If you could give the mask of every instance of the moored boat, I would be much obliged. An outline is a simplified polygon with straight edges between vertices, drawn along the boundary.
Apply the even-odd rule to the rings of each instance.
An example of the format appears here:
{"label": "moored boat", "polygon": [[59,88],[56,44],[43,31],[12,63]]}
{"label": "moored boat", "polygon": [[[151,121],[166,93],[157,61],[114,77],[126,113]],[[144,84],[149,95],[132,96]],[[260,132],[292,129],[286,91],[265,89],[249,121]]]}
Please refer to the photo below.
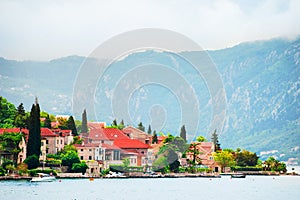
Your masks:
{"label": "moored boat", "polygon": [[38,177],[33,177],[31,180],[31,182],[51,182],[57,179],[53,176],[48,174],[40,173],[38,173]]}
{"label": "moored boat", "polygon": [[236,174],[231,174],[231,178],[246,178],[246,174],[240,173],[234,173]]}

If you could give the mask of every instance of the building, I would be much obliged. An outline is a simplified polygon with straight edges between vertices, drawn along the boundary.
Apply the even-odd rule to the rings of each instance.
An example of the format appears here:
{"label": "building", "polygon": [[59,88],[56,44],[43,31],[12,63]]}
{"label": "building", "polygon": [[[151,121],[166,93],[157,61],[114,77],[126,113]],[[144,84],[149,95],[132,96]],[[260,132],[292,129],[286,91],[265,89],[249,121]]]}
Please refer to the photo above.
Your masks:
{"label": "building", "polygon": [[148,149],[151,147],[143,142],[144,138],[142,141],[131,138],[126,134],[122,131],[116,128],[104,128],[104,124],[98,123],[88,123],[89,127],[89,133],[83,136],[84,142],[80,145],[76,145],[77,150],[81,160],[95,160],[103,163],[103,168],[106,169],[112,164],[122,164],[125,158],[129,158],[130,166],[146,166],[148,163]]}
{"label": "building", "polygon": [[[52,130],[48,128],[41,128],[41,154],[39,159],[42,160],[46,160],[47,153],[48,154],[55,154],[63,149],[65,145],[70,144],[73,140],[72,131],[70,130],[62,130],[58,129]],[[19,163],[23,162],[26,158],[26,151],[29,132],[28,129],[22,129],[21,131],[24,135],[24,137],[20,143],[21,147],[21,152],[19,153],[18,162]],[[20,132],[20,128],[13,128],[9,129],[0,129],[0,134],[4,132]]]}
{"label": "building", "polygon": [[129,138],[138,140],[146,144],[150,145],[152,142],[152,135],[138,129],[134,127],[130,126],[127,127],[121,130],[129,137]]}
{"label": "building", "polygon": [[[197,144],[196,147],[199,152],[201,153],[196,156],[201,159],[201,165],[205,166],[211,169],[212,169],[213,172],[217,172],[218,174],[221,170],[221,169],[220,165],[214,160],[213,154],[215,151],[213,142],[195,142],[192,144]],[[187,153],[186,155],[187,159],[191,160],[193,159],[193,155],[191,153]],[[184,161],[181,162],[184,163]]]}
{"label": "building", "polygon": [[16,158],[12,152],[11,149],[0,149],[0,166],[2,163],[3,159],[16,160],[17,163],[22,163],[26,158],[26,148],[27,150],[26,141],[26,134],[28,134],[28,130],[26,129],[21,129],[21,132],[19,128],[10,128],[8,129],[4,128],[0,128],[0,134],[7,133],[23,133],[23,138],[22,136],[21,140],[18,145],[20,150]]}

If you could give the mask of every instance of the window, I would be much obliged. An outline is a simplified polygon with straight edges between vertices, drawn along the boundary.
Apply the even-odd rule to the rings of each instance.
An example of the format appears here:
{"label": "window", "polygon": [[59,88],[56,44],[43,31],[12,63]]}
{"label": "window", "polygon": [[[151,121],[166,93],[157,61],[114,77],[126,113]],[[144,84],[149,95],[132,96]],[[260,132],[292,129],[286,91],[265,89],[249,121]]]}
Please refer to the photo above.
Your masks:
{"label": "window", "polygon": [[89,156],[89,160],[92,160],[92,156]]}
{"label": "window", "polygon": [[80,159],[83,160],[83,156],[80,156]]}
{"label": "window", "polygon": [[83,152],[83,149],[81,149],[81,152]]}
{"label": "window", "polygon": [[46,142],[47,145],[49,143],[47,139]]}
{"label": "window", "polygon": [[120,155],[118,150],[114,150],[113,153],[113,159],[116,160],[120,160]]}
{"label": "window", "polygon": [[49,150],[48,152],[48,147],[46,150],[46,154],[48,154]]}
{"label": "window", "polygon": [[59,144],[59,140],[57,140],[57,144]]}
{"label": "window", "polygon": [[41,142],[41,146],[44,146],[44,142]]}
{"label": "window", "polygon": [[92,149],[89,149],[90,152],[92,152]]}
{"label": "window", "polygon": [[63,140],[61,140],[61,144],[63,144]]}

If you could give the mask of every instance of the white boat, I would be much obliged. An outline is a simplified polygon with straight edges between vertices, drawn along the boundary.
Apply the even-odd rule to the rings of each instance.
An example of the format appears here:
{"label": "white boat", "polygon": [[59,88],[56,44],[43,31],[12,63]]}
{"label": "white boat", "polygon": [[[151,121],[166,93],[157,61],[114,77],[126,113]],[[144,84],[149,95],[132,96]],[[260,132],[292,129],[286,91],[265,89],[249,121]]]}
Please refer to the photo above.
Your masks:
{"label": "white boat", "polygon": [[31,180],[31,182],[51,182],[57,179],[52,175],[42,173],[38,173],[38,177],[33,177]]}
{"label": "white boat", "polygon": [[231,174],[231,178],[246,178],[246,174],[240,173],[233,173],[235,174]]}

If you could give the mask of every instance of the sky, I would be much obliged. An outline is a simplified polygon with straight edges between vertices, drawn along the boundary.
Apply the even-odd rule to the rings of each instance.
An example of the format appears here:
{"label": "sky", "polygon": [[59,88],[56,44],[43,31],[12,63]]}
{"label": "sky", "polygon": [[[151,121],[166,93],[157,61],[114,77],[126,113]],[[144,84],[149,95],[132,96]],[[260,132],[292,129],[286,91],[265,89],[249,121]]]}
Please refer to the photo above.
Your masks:
{"label": "sky", "polygon": [[140,0],[118,0],[103,1],[87,0],[83,1],[75,0],[67,0],[63,1],[53,0],[40,1],[36,0],[0,0],[0,57],[17,60],[48,60],[71,55],[87,56],[99,45],[110,38],[124,32],[142,28],[158,28],[172,30],[184,35],[198,43],[203,49],[212,50],[230,47],[246,41],[262,40],[279,37],[293,39],[300,34],[300,0],[187,0],[183,1],[175,0],[154,0],[150,1]]}

